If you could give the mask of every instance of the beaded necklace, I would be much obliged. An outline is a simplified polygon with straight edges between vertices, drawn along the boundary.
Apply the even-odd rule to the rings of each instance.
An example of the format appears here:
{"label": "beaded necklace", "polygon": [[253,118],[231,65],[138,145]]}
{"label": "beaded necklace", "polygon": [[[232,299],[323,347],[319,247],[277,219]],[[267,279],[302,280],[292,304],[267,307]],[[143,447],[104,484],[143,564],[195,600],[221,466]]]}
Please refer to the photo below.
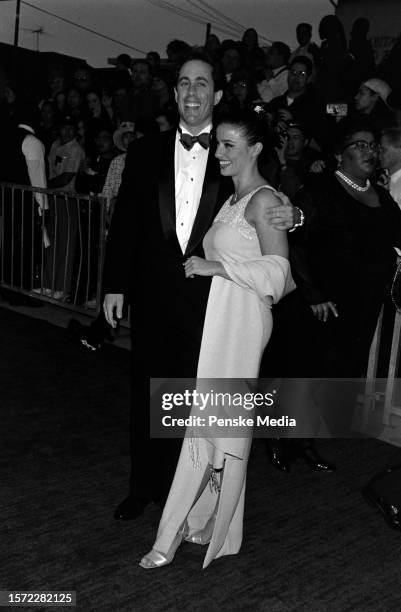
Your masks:
{"label": "beaded necklace", "polygon": [[368,178],[366,182],[365,186],[361,186],[356,183],[346,175],[339,170],[335,170],[335,174],[341,179],[348,185],[355,190],[359,192],[364,192],[368,191],[371,185],[371,184]]}

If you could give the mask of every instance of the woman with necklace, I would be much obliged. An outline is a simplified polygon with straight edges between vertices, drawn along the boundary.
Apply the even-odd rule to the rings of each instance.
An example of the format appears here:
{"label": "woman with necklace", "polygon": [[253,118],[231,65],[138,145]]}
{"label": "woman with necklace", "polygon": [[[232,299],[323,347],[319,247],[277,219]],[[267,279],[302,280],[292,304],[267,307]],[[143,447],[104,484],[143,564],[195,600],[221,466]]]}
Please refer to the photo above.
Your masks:
{"label": "woman with necklace", "polygon": [[396,257],[393,247],[401,243],[401,212],[386,190],[370,182],[377,164],[378,145],[370,128],[362,124],[346,121],[340,127],[336,155],[338,167],[332,176],[315,177],[315,183],[299,191],[296,201],[306,214],[306,227],[294,235],[294,255],[303,253],[303,261],[307,265],[294,267],[294,275],[298,277],[297,286],[310,308],[316,322],[319,336],[316,365],[322,373],[310,374],[316,376],[356,378],[365,375],[370,347],[387,286],[391,280]]}
{"label": "woman with necklace", "polygon": [[302,440],[292,441],[278,440],[272,456],[273,463],[282,471],[288,471],[294,459],[302,459],[314,470],[331,472],[335,467],[315,450],[312,438],[318,434],[322,414],[326,414],[325,420],[334,437],[350,436],[350,423],[355,402],[352,388],[343,384],[336,387],[334,383],[315,385],[313,379],[353,379],[365,376],[370,348],[383,300],[394,273],[396,256],[394,247],[401,243],[401,212],[386,190],[370,181],[377,164],[378,146],[371,128],[365,124],[345,120],[338,126],[336,156],[338,166],[335,172],[311,176],[306,185],[298,191],[293,202],[305,212],[305,225],[290,235],[290,257],[292,273],[297,286],[297,290],[282,300],[275,312],[275,326],[262,367],[261,376],[281,376],[285,382],[280,389],[280,402],[283,413],[297,418],[297,434],[303,436]]}
{"label": "woman with necklace", "polygon": [[[210,379],[213,379],[213,389],[218,392],[249,391],[248,387],[234,379],[256,379],[258,375],[261,357],[272,330],[271,308],[291,286],[286,232],[272,227],[267,221],[268,210],[279,202],[279,194],[263,179],[258,169],[258,159],[263,148],[264,126],[259,116],[252,111],[229,115],[221,120],[217,128],[217,157],[222,175],[233,178],[235,192],[224,204],[203,241],[206,259],[194,256],[185,261],[185,273],[189,282],[197,282],[196,276],[212,276],[197,373],[197,392],[210,391]],[[224,438],[220,427],[207,426],[193,431],[184,440],[175,476],[163,513],[154,547],[140,562],[142,568],[151,569],[163,566],[171,562],[182,540],[208,546],[203,568],[207,567],[214,558],[238,552],[241,546],[247,462],[252,438],[252,426],[241,427],[241,438],[226,429]],[[226,416],[224,404],[217,407],[217,415]],[[247,410],[240,406],[237,415],[247,416]]]}
{"label": "woman with necklace", "polygon": [[[305,226],[292,235],[290,243],[291,268],[298,289],[280,304],[271,346],[279,347],[281,375],[286,377],[285,402],[281,393],[285,414],[305,418],[305,438],[318,434],[321,414],[327,412],[335,421],[326,422],[334,437],[350,436],[351,419],[356,400],[352,388],[343,384],[336,386],[331,382],[318,388],[309,383],[300,386],[300,379],[357,379],[366,375],[369,352],[383,301],[395,270],[396,253],[393,247],[401,244],[401,212],[387,191],[370,181],[377,163],[378,146],[373,131],[366,125],[345,120],[338,128],[338,141],[336,149],[337,170],[331,174],[314,175],[298,193],[294,201],[305,213]],[[315,458],[310,439],[280,448],[280,460],[287,470],[292,459],[301,456],[316,470],[332,471]]]}

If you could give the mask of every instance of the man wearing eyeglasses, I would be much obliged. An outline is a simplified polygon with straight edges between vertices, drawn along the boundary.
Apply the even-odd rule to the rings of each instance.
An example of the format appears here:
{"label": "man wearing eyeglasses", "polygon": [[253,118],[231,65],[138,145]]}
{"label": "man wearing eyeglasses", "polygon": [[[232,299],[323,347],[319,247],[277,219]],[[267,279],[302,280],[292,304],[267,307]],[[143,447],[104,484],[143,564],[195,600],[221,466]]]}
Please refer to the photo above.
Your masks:
{"label": "man wearing eyeglasses", "polygon": [[310,85],[313,65],[309,57],[297,56],[290,64],[287,77],[287,88],[286,92],[273,100],[268,106],[267,111],[275,116],[277,121],[294,122],[303,125],[307,131],[314,136],[316,141],[319,142],[319,118],[320,114],[314,100],[312,86]]}

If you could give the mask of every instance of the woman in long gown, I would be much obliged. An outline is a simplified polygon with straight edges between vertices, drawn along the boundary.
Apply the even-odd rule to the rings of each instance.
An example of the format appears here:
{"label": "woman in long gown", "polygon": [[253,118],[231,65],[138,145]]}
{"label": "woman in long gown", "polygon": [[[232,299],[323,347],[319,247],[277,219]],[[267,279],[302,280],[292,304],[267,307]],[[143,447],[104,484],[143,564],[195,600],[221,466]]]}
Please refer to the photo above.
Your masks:
{"label": "woman in long gown", "polygon": [[[263,147],[263,125],[255,112],[244,112],[222,119],[217,128],[217,147],[216,156],[219,160],[221,174],[232,177],[236,193],[226,201],[204,239],[205,259],[193,256],[185,262],[185,272],[189,283],[196,275],[213,276],[205,319],[197,375],[197,390],[209,387],[207,379],[220,379],[215,386],[229,388],[228,379],[255,379],[258,375],[261,357],[272,330],[271,305],[277,302],[290,285],[290,277],[286,231],[274,229],[266,220],[267,209],[276,205],[279,195],[264,179],[258,171],[258,159]],[[151,551],[141,560],[140,565],[147,570],[171,563],[176,550],[183,539],[198,544],[209,544],[204,563],[204,568],[216,557],[237,553],[241,547],[247,460],[251,444],[252,430],[244,431],[244,437],[217,438],[216,431],[209,431],[211,437],[195,437],[193,430],[184,440],[175,475],[160,523],[155,543]]]}

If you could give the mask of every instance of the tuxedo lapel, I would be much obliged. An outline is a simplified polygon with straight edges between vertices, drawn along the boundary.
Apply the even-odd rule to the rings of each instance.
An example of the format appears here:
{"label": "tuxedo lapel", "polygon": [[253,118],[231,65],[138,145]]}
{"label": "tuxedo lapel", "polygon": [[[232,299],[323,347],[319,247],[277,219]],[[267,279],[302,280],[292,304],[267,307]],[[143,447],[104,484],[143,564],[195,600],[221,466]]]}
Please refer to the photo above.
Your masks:
{"label": "tuxedo lapel", "polygon": [[215,214],[216,202],[220,184],[220,171],[218,163],[215,157],[215,146],[211,145],[209,152],[208,159],[200,202],[186,250],[186,254],[190,252],[202,241],[205,234],[211,224]]}
{"label": "tuxedo lapel", "polygon": [[162,229],[166,239],[170,240],[176,236],[176,219],[175,196],[175,171],[174,162],[175,140],[175,130],[167,134],[163,142],[160,161],[159,184],[159,207]]}

